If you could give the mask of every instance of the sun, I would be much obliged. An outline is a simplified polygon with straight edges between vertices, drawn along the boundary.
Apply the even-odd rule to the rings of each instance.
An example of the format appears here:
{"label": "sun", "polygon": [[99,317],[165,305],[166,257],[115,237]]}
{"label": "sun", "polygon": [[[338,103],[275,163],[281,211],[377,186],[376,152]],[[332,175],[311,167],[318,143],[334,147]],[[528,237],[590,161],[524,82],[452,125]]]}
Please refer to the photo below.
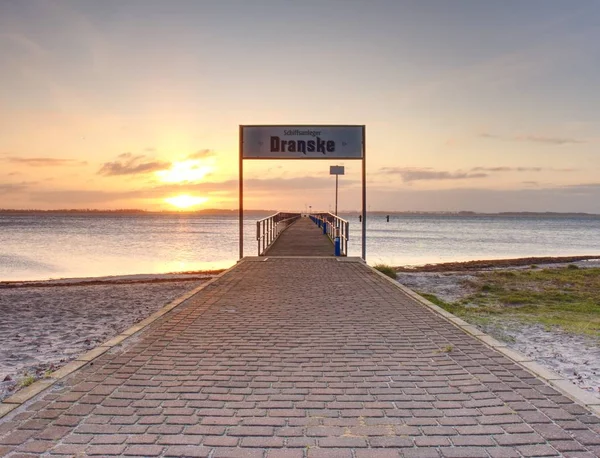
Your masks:
{"label": "sun", "polygon": [[180,209],[186,209],[198,205],[202,204],[210,200],[206,197],[192,196],[185,194],[175,196],[164,199],[166,202]]}

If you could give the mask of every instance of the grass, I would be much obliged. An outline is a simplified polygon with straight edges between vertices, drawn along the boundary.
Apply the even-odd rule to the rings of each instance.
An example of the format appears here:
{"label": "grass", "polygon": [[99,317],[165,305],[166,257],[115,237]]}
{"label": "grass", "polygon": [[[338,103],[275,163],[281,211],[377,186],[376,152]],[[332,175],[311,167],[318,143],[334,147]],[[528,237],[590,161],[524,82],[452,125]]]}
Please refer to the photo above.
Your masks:
{"label": "grass", "polygon": [[497,271],[480,274],[472,284],[476,292],[460,302],[449,304],[432,295],[422,294],[430,301],[450,312],[475,324],[488,322],[498,319],[514,319],[522,322],[542,324],[548,329],[557,327],[568,332],[592,336],[600,338],[600,268],[581,269],[574,265],[570,265],[564,268],[533,270]]}
{"label": "grass", "polygon": [[26,375],[19,383],[21,387],[25,387],[29,386],[35,382],[36,380],[34,376],[30,375]]}
{"label": "grass", "polygon": [[387,276],[395,280],[397,276],[395,269],[391,266],[384,264],[375,264],[373,267]]}

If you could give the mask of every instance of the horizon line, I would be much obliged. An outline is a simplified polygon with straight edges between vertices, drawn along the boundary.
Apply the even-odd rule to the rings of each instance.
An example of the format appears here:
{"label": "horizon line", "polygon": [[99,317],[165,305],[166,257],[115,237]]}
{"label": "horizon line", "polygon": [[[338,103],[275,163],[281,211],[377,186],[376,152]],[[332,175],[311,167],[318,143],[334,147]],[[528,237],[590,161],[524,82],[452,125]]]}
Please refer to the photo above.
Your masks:
{"label": "horizon line", "polygon": [[[0,208],[0,213],[95,213],[148,214],[195,214],[218,213],[238,213],[239,209],[214,208],[191,210],[160,210],[130,209],[95,209],[91,208],[87,209],[68,208],[46,209],[20,209]],[[432,214],[461,215],[465,216],[474,215],[571,215],[600,216],[600,214],[585,212],[567,212],[545,211],[518,211],[484,212],[465,210],[368,210],[366,214]],[[324,210],[311,212],[292,210],[256,209],[244,209],[244,213],[267,213],[288,212],[304,214],[315,213],[326,213]],[[341,210],[338,214],[346,213],[355,214],[361,214],[361,210]]]}

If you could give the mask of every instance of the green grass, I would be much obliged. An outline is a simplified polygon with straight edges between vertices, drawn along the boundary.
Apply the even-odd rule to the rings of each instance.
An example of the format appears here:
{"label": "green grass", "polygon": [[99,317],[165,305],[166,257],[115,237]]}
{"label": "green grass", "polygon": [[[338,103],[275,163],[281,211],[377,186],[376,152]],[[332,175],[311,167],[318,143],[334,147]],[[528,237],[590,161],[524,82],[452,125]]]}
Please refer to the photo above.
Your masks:
{"label": "green grass", "polygon": [[600,338],[600,268],[580,269],[572,264],[564,268],[533,270],[498,271],[481,274],[471,284],[475,289],[475,293],[460,302],[451,304],[445,303],[433,295],[423,294],[427,299],[454,314],[474,324],[483,323],[498,319],[514,319],[522,322],[543,324],[548,329],[556,327],[568,332],[593,336]]}
{"label": "green grass", "polygon": [[373,267],[387,276],[393,279],[397,279],[397,275],[396,272],[393,267],[388,265],[382,264],[377,264],[373,266]]}
{"label": "green grass", "polygon": [[21,387],[25,387],[29,386],[35,382],[36,380],[34,376],[30,375],[26,375],[19,383]]}

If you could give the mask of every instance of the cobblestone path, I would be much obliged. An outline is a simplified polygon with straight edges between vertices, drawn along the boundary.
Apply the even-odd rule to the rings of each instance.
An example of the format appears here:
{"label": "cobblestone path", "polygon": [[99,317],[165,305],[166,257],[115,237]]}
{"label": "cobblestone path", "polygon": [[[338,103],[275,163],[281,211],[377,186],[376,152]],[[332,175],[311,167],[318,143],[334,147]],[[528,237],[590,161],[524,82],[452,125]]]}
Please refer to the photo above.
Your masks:
{"label": "cobblestone path", "polygon": [[517,365],[427,309],[358,262],[322,258],[304,259],[268,258],[245,261],[116,350],[106,354],[40,396],[22,410],[0,422],[0,455],[17,456],[93,455],[279,458],[498,457],[600,457],[600,420]]}

